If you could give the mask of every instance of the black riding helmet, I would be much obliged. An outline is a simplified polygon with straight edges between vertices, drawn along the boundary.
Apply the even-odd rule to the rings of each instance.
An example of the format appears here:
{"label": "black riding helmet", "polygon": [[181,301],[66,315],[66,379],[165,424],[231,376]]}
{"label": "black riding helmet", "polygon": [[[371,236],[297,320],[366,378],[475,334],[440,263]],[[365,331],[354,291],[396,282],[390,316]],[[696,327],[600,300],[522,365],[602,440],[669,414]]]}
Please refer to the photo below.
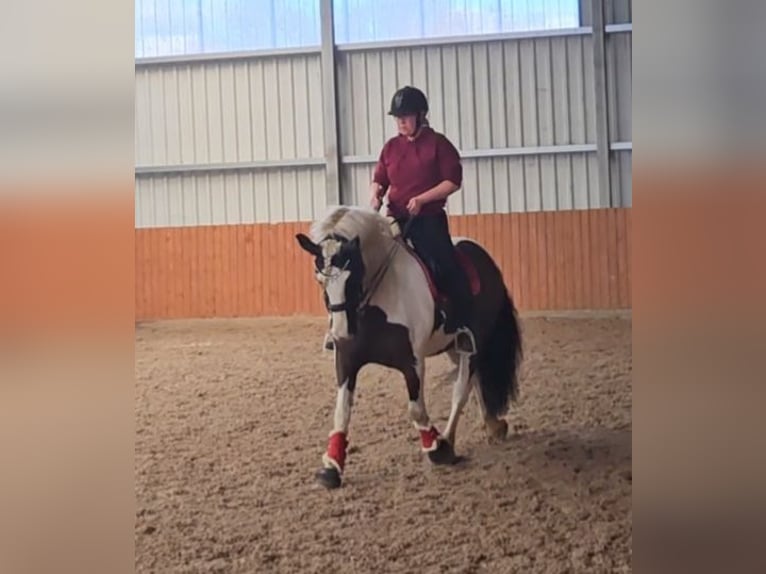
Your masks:
{"label": "black riding helmet", "polygon": [[394,116],[399,117],[409,115],[418,115],[428,113],[428,102],[424,93],[417,88],[410,86],[406,86],[396,91],[391,101],[391,105],[388,114]]}

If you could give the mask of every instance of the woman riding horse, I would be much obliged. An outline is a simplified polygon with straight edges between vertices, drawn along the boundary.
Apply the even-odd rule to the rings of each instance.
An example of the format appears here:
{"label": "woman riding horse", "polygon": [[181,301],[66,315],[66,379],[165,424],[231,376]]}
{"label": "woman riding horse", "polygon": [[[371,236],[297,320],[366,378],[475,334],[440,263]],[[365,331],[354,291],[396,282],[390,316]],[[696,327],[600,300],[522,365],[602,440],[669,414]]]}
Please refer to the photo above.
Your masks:
{"label": "woman riding horse", "polygon": [[[475,338],[470,323],[472,299],[468,279],[458,260],[450,234],[445,208],[447,197],[457,191],[462,183],[462,166],[458,151],[445,135],[430,128],[427,118],[429,107],[425,94],[415,87],[405,86],[393,95],[388,114],[396,118],[398,134],[387,141],[382,149],[374,173],[370,189],[370,205],[376,210],[380,210],[383,198],[388,194],[388,215],[396,220],[402,230],[409,223],[407,237],[412,243],[415,250],[433,272],[436,284],[450,299],[451,311],[446,318],[445,332],[456,334],[456,350],[470,355],[476,352]],[[331,350],[334,345],[328,332],[324,347]]]}
{"label": "woman riding horse", "polygon": [[434,272],[437,285],[450,298],[452,310],[446,321],[446,333],[456,333],[456,346],[459,351],[471,354],[475,353],[475,339],[469,324],[472,300],[468,279],[460,264],[450,235],[445,207],[448,196],[458,190],[462,183],[462,166],[458,151],[446,136],[432,129],[427,120],[429,106],[425,94],[415,87],[405,86],[393,95],[388,114],[395,117],[399,134],[387,141],[380,154],[371,185],[371,206],[379,211],[384,197],[388,194],[388,215],[394,218],[401,227],[410,217],[414,218],[409,227],[407,236],[418,254]]}
{"label": "woman riding horse", "polygon": [[[377,364],[398,370],[404,376],[409,400],[408,411],[428,458],[435,464],[453,464],[457,459],[453,449],[459,417],[472,389],[476,388],[486,431],[491,439],[503,439],[509,426],[502,418],[518,390],[517,374],[522,352],[521,334],[514,305],[499,268],[484,248],[470,238],[452,244],[444,208],[448,196],[459,188],[463,176],[458,152],[448,139],[430,128],[426,120],[428,105],[423,93],[407,86],[394,95],[390,113],[396,117],[400,133],[385,144],[375,170],[371,201],[373,209],[345,206],[335,207],[311,226],[310,236],[300,233],[296,237],[300,246],[314,257],[314,274],[323,289],[326,306],[331,317],[330,334],[334,343],[337,391],[333,428],[317,479],[325,488],[339,488],[346,461],[349,425],[358,374],[366,364]],[[425,360],[446,352],[458,366],[449,417],[442,435],[431,420],[424,401]],[[440,275],[440,286],[451,298],[452,312],[442,317],[439,300],[418,258],[426,260]],[[419,258],[393,233],[389,221],[378,212],[385,194],[389,195],[389,214],[405,225],[403,234],[413,241]]]}

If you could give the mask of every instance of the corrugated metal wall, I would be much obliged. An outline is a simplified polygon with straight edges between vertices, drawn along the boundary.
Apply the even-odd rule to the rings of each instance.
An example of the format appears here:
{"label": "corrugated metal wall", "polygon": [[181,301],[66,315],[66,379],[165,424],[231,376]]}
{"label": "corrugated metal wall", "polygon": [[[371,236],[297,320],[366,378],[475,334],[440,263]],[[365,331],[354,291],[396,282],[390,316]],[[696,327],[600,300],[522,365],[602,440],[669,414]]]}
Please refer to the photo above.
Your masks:
{"label": "corrugated metal wall", "polygon": [[[440,28],[413,30],[379,27],[360,36],[339,37],[336,56],[341,198],[344,203],[366,204],[371,171],[383,144],[394,132],[394,122],[385,114],[392,92],[405,83],[420,85],[430,96],[432,127],[447,134],[463,153],[464,188],[449,200],[453,234],[473,237],[487,247],[500,266],[520,309],[630,308],[630,209],[632,202],[632,130],[631,119],[632,33],[630,0],[605,1],[605,88],[597,91],[600,37],[591,30],[592,1],[580,0],[580,28],[528,32],[541,18],[528,12],[526,24],[507,20],[508,11],[527,4],[525,0],[477,1],[489,13],[468,14],[465,31],[501,34],[430,39]],[[136,315],[140,318],[308,313],[324,312],[305,254],[298,249],[293,234],[324,212],[330,196],[325,164],[332,159],[334,131],[323,119],[322,55],[318,46],[305,46],[314,24],[296,24],[296,32],[268,38],[220,26],[220,17],[253,7],[237,0],[215,7],[206,0],[195,2],[208,16],[200,35],[188,32],[199,19],[186,20],[181,40],[171,32],[178,29],[179,2],[167,4],[168,12],[153,12],[163,0],[142,0],[140,27],[157,17],[155,44],[141,44],[142,54],[157,56],[136,64],[135,154],[136,158]],[[600,145],[595,102],[603,95],[606,104],[610,195],[600,190]],[[469,4],[449,1],[450,32],[465,24],[454,19]],[[410,39],[367,44],[343,43],[356,38],[387,38],[400,32]],[[210,50],[248,50],[267,47],[273,51],[209,54]],[[419,2],[422,13],[435,9],[435,1]],[[263,0],[272,16],[276,15],[276,0]],[[349,2],[335,4],[361,10],[362,4]],[[525,32],[507,34],[516,24]]]}
{"label": "corrugated metal wall", "polygon": [[[385,113],[391,93],[406,82],[424,87],[430,97],[432,126],[452,139],[464,155],[465,177],[463,189],[449,200],[452,214],[496,213],[631,206],[631,32],[607,34],[607,72],[610,140],[624,146],[611,152],[612,199],[599,194],[596,158],[592,40],[588,28],[551,36],[416,47],[407,46],[382,49],[341,48],[338,55],[338,86],[341,152],[344,159],[341,180],[344,202],[365,203],[372,168],[383,142],[395,132],[393,122]],[[325,204],[320,55],[316,52],[225,61],[145,65],[136,70],[136,157],[139,168],[136,187],[136,227],[308,220],[318,216]]]}
{"label": "corrugated metal wall", "polygon": [[429,96],[431,124],[448,135],[463,152],[480,149],[529,147],[592,143],[595,137],[593,82],[590,73],[592,54],[591,39],[583,33],[569,36],[471,43],[420,48],[416,47],[386,50],[342,51],[338,68],[341,116],[347,119],[340,137],[344,155],[377,155],[385,138],[394,134],[394,123],[386,114],[392,93],[405,83],[422,87]]}
{"label": "corrugated metal wall", "polygon": [[309,221],[324,211],[326,204],[324,171],[322,167],[308,167],[259,170],[249,170],[192,174],[161,175],[137,178],[135,191],[136,201],[136,227],[163,227],[295,221]]}
{"label": "corrugated metal wall", "polygon": [[[607,82],[607,94],[610,141],[626,144],[632,143],[632,32],[617,32],[606,35]],[[611,165],[613,205],[617,207],[627,207],[632,205],[632,149],[612,151]]]}
{"label": "corrugated metal wall", "polygon": [[323,158],[323,122],[321,110],[321,92],[315,88],[322,83],[319,55],[310,54],[281,57],[254,58],[243,61],[217,61],[195,64],[158,65],[138,68],[136,72],[135,147],[136,161],[139,166],[154,165],[202,164],[229,162],[317,158]]}
{"label": "corrugated metal wall", "polygon": [[315,86],[322,85],[319,54],[299,54],[290,56],[257,57],[232,61],[215,61],[192,64],[161,64],[139,67],[136,72],[135,155],[139,171],[136,184],[136,227],[305,220],[316,216],[325,205],[323,141],[324,133],[321,93]]}
{"label": "corrugated metal wall", "polygon": [[[616,24],[626,24],[632,22],[632,0],[604,0],[604,20],[607,25]],[[592,18],[592,0],[580,0],[580,16],[581,25],[586,26],[591,26],[593,21]]]}
{"label": "corrugated metal wall", "polygon": [[[583,209],[600,207],[597,194],[595,155],[578,153],[519,157],[507,157],[464,160],[464,176],[463,189],[448,199],[449,214],[463,214],[525,212],[547,210]],[[368,192],[372,169],[371,165],[354,165],[344,168],[344,187],[355,194],[347,199],[350,204],[365,205],[369,197]]]}
{"label": "corrugated metal wall", "polygon": [[608,24],[622,24],[632,22],[632,0],[607,0],[604,5],[605,11],[605,22]]}
{"label": "corrugated metal wall", "polygon": [[[422,86],[429,96],[431,125],[446,134],[464,154],[465,179],[462,191],[451,198],[450,212],[461,214],[609,207],[598,199],[595,160],[595,128],[591,38],[581,31],[564,36],[385,50],[342,51],[338,72],[341,117],[348,119],[342,124],[341,145],[347,164],[343,180],[348,202],[366,202],[371,170],[383,141],[394,133],[394,122],[385,114],[391,93],[399,86],[407,83]],[[580,152],[539,153],[533,148],[576,145]],[[471,154],[489,156],[472,158]]]}

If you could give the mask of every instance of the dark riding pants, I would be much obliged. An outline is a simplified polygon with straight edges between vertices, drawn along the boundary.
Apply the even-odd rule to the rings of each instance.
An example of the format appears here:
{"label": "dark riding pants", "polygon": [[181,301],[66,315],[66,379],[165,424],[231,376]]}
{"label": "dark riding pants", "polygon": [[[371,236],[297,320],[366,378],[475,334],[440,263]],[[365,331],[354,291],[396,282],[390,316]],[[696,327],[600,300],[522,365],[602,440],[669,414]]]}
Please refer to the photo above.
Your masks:
{"label": "dark riding pants", "polygon": [[[407,235],[418,254],[435,273],[435,278],[437,285],[451,300],[453,309],[451,320],[448,319],[446,330],[451,331],[456,328],[465,326],[470,328],[469,319],[471,315],[472,299],[469,282],[465,272],[457,259],[457,253],[450,236],[447,215],[443,210],[436,214],[420,215],[413,220]],[[403,230],[403,222],[399,225]]]}

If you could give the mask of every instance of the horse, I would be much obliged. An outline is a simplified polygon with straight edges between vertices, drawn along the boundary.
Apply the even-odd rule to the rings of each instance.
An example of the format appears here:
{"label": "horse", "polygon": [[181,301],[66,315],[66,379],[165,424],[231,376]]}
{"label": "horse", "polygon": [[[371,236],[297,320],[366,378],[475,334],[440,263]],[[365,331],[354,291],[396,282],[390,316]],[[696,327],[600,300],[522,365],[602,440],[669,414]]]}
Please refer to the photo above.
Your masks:
{"label": "horse", "polygon": [[[341,486],[345,470],[350,419],[358,373],[367,364],[377,364],[400,371],[406,384],[409,416],[420,436],[422,450],[434,465],[454,464],[460,460],[454,449],[458,420],[473,388],[478,388],[479,404],[488,438],[493,441],[505,439],[509,424],[502,418],[518,396],[518,373],[523,354],[521,332],[516,309],[499,269],[488,252],[477,242],[467,238],[452,238],[458,255],[471,280],[473,297],[472,322],[476,348],[473,354],[457,353],[454,333],[445,332],[444,324],[450,305],[434,286],[430,270],[405,240],[406,231],[398,233],[387,218],[370,208],[339,206],[330,208],[325,216],[313,222],[308,235],[300,233],[295,236],[300,247],[314,257],[314,274],[322,290],[328,313],[334,352],[337,389],[334,423],[316,480],[325,488],[333,489]],[[451,412],[443,434],[431,423],[424,400],[425,359],[446,353],[457,366],[457,376],[453,384]]]}

